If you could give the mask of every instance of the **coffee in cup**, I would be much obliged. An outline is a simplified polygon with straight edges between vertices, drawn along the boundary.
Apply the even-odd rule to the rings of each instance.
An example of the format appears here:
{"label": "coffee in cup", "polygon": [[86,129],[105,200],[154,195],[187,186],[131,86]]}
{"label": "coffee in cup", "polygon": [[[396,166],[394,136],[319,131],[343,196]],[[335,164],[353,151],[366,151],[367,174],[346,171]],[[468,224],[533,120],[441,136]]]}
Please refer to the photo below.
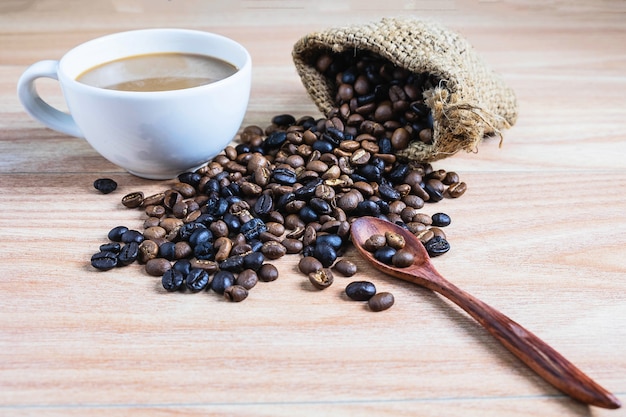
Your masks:
{"label": "coffee in cup", "polygon": [[[87,42],[72,49],[58,61],[41,61],[29,67],[18,81],[18,95],[27,112],[48,127],[63,133],[84,138],[103,156],[112,162],[138,176],[155,179],[169,179],[184,171],[198,167],[216,155],[227,146],[236,134],[244,117],[250,93],[251,59],[245,48],[233,40],[207,32],[179,29],[146,29],[109,35]],[[70,114],[54,108],[41,99],[35,88],[35,80],[43,76],[59,80]]]}

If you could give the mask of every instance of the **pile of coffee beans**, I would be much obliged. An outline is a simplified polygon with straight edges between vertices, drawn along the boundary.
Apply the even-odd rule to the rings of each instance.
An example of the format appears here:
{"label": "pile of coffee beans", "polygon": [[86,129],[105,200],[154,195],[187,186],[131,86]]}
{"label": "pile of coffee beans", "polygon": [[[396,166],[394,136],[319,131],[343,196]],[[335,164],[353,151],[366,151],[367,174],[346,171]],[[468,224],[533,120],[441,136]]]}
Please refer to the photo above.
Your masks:
{"label": "pile of coffee beans", "polygon": [[[338,119],[304,117],[297,120],[292,115],[277,115],[266,129],[251,125],[242,130],[240,144],[228,147],[205,166],[193,172],[184,173],[164,191],[147,197],[139,190],[122,197],[122,204],[129,208],[143,210],[146,216],[142,231],[120,226],[109,231],[108,240],[91,259],[93,267],[102,270],[128,265],[136,261],[144,265],[147,273],[161,278],[164,289],[171,291],[185,290],[193,293],[209,289],[233,301],[242,301],[258,281],[271,281],[278,278],[278,271],[270,262],[287,254],[302,254],[299,267],[315,288],[324,289],[333,284],[333,272],[349,277],[356,273],[356,264],[341,257],[349,243],[351,220],[359,216],[377,216],[398,224],[416,234],[427,247],[431,241],[439,242],[433,255],[444,252],[445,233],[440,229],[451,221],[444,213],[429,216],[419,211],[426,204],[460,196],[465,189],[457,174],[434,169],[430,164],[397,160],[392,149],[384,150],[386,135],[378,139],[368,134],[352,135]],[[365,122],[357,133],[379,128],[376,122]]]}

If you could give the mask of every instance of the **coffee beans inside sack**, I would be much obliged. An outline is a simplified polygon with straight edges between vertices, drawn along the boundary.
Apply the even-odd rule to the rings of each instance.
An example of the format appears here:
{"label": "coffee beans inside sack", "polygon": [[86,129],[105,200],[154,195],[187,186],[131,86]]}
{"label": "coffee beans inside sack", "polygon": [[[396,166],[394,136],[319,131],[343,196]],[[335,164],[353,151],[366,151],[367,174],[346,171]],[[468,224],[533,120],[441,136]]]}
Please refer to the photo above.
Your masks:
{"label": "coffee beans inside sack", "polygon": [[423,162],[430,162],[451,156],[461,150],[474,153],[482,139],[488,136],[501,135],[501,131],[512,126],[517,118],[517,106],[515,94],[496,73],[491,70],[463,37],[436,23],[417,20],[388,18],[370,24],[332,29],[309,34],[298,40],[293,49],[294,63],[305,87],[319,109],[328,117],[338,117],[353,131],[363,131],[362,123],[366,121],[381,124],[385,130],[376,133],[393,139],[393,152],[400,157]]}

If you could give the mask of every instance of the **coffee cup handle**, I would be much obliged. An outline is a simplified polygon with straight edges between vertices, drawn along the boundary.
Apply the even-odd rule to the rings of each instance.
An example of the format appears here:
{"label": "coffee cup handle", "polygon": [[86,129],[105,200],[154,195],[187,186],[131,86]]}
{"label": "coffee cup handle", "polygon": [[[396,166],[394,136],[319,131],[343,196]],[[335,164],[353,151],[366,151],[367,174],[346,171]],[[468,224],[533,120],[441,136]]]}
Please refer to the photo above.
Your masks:
{"label": "coffee cup handle", "polygon": [[53,60],[43,60],[36,63],[27,68],[18,81],[17,89],[18,97],[26,111],[34,118],[48,127],[54,130],[76,137],[84,138],[84,136],[72,117],[72,116],[51,106],[42,99],[36,89],[35,82],[38,78],[50,78],[58,81],[58,69],[59,61]]}

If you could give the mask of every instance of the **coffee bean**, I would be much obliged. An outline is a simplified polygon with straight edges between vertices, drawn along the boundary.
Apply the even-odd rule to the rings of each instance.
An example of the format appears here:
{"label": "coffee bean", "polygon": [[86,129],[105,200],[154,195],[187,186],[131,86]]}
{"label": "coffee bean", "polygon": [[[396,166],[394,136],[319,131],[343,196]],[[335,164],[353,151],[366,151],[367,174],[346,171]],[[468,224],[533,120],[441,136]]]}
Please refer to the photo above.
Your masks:
{"label": "coffee bean", "polygon": [[350,277],[357,273],[357,266],[351,261],[345,259],[341,259],[337,261],[333,267],[334,270],[338,272],[343,276]]}
{"label": "coffee bean", "polygon": [[439,256],[449,251],[450,249],[450,245],[447,240],[439,236],[434,236],[425,243],[424,245],[429,255],[433,257]]}
{"label": "coffee bean", "polygon": [[447,190],[447,194],[452,198],[457,198],[464,194],[466,191],[467,187],[465,183],[463,182],[457,182],[450,185]]}
{"label": "coffee bean", "polygon": [[258,278],[257,274],[254,270],[250,269],[246,269],[238,274],[235,281],[236,285],[238,285],[249,290],[255,286],[258,282]]}
{"label": "coffee bean", "polygon": [[104,244],[100,245],[99,250],[102,252],[112,252],[118,255],[121,249],[121,244],[117,242],[111,242]]}
{"label": "coffee bean", "polygon": [[268,241],[263,244],[261,251],[266,258],[273,260],[278,259],[285,255],[287,252],[286,248],[279,242],[275,241]]}
{"label": "coffee bean", "polygon": [[143,192],[137,191],[136,192],[132,192],[124,196],[121,201],[124,206],[128,208],[137,208],[141,206],[142,206],[144,200],[144,196]]}
{"label": "coffee bean", "polygon": [[447,214],[443,213],[436,213],[431,216],[432,218],[432,225],[438,227],[444,227],[448,226],[451,222],[450,218]]}
{"label": "coffee bean", "polygon": [[301,258],[298,264],[298,267],[301,272],[307,275],[311,273],[319,270],[323,268],[322,263],[316,258],[312,256],[306,256]]}
{"label": "coffee bean", "polygon": [[233,273],[228,271],[218,271],[214,276],[210,284],[210,289],[219,294],[224,294],[225,290],[229,287],[233,286],[235,283],[235,277]]}
{"label": "coffee bean", "polygon": [[128,231],[129,230],[127,227],[123,226],[117,226],[110,230],[107,235],[108,239],[114,242],[121,242],[122,240],[122,235]]}
{"label": "coffee bean", "polygon": [[309,281],[313,284],[314,287],[321,290],[330,287],[334,281],[334,278],[331,270],[327,268],[323,268],[316,271],[312,272],[308,274]]}
{"label": "coffee bean", "polygon": [[391,293],[387,292],[380,292],[371,297],[368,301],[368,306],[372,311],[377,312],[383,311],[389,309],[394,303],[394,297]]}
{"label": "coffee bean", "polygon": [[93,184],[94,188],[99,191],[103,194],[108,194],[116,190],[117,188],[117,183],[113,180],[109,178],[102,178],[95,180]]}
{"label": "coffee bean", "polygon": [[208,286],[210,281],[210,277],[206,270],[200,269],[192,268],[189,273],[185,277],[185,284],[186,288],[192,292],[198,292],[204,290]]}
{"label": "coffee bean", "polygon": [[375,251],[374,254],[374,258],[379,261],[388,265],[392,263],[392,259],[393,257],[396,253],[396,249],[393,248],[389,246],[383,246]]}
{"label": "coffee bean", "polygon": [[99,270],[105,271],[116,267],[118,263],[118,256],[116,253],[109,251],[102,251],[95,254],[91,257],[91,265],[95,268]]}
{"label": "coffee bean", "polygon": [[171,262],[163,258],[155,258],[147,261],[145,265],[145,270],[149,275],[158,277],[162,277],[163,274],[171,268]]}
{"label": "coffee bean", "polygon": [[376,294],[376,288],[374,284],[368,281],[354,281],[346,286],[345,291],[346,295],[351,299],[357,301],[367,301],[371,298]]}
{"label": "coffee bean", "polygon": [[386,238],[384,235],[378,234],[373,234],[365,241],[363,246],[366,250],[370,252],[374,252],[379,249],[385,246],[386,244]]}
{"label": "coffee bean", "polygon": [[324,268],[329,268],[336,261],[337,257],[337,252],[334,247],[328,244],[323,244],[317,243],[314,248],[313,252],[313,256],[320,261]]}
{"label": "coffee bean", "polygon": [[249,293],[245,287],[238,285],[232,285],[224,290],[224,296],[226,300],[233,302],[240,302],[247,298]]}
{"label": "coffee bean", "polygon": [[139,255],[139,243],[133,241],[126,244],[122,247],[118,255],[118,265],[125,266],[130,264],[137,260]]}
{"label": "coffee bean", "polygon": [[405,268],[413,265],[415,258],[411,251],[407,249],[400,249],[392,256],[391,260],[391,264],[396,267],[401,268]]}
{"label": "coffee bean", "polygon": [[386,244],[393,248],[397,250],[404,248],[406,243],[404,237],[401,235],[397,233],[393,232],[385,232],[385,240]]}
{"label": "coffee bean", "polygon": [[260,269],[257,272],[258,279],[264,282],[268,282],[273,281],[277,279],[279,275],[277,268],[273,265],[267,263],[262,265]]}
{"label": "coffee bean", "polygon": [[176,291],[180,289],[184,281],[184,275],[179,271],[175,269],[170,269],[164,273],[161,280],[163,288],[168,291],[173,292],[171,291]]}

